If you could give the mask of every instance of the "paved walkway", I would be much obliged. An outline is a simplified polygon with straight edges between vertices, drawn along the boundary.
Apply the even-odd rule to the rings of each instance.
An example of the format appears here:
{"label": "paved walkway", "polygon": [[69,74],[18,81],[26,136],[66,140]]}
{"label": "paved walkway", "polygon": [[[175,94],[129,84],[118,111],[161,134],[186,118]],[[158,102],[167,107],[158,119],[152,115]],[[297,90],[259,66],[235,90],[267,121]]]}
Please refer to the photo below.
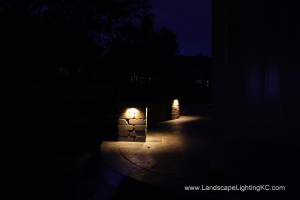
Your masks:
{"label": "paved walkway", "polygon": [[[106,164],[120,174],[118,175],[106,175],[111,183],[116,185],[120,184],[125,177],[130,177],[138,181],[169,191],[180,194],[203,199],[275,199],[279,199],[285,197],[290,200],[292,196],[290,188],[286,188],[287,191],[247,191],[243,192],[239,191],[233,191],[224,193],[220,195],[213,194],[208,191],[195,191],[185,190],[184,186],[209,186],[209,147],[210,117],[209,106],[181,106],[182,115],[180,119],[167,121],[154,124],[148,126],[147,142],[143,143],[109,141],[103,141],[100,147],[101,155]],[[259,151],[264,151],[270,147],[263,144],[228,141],[225,142],[225,152],[224,185],[230,186],[251,185],[256,186],[261,185],[280,186],[291,187],[293,182],[299,174],[293,164],[292,157],[287,159],[284,152],[281,156],[275,152],[269,155],[277,155],[273,158],[260,155]],[[273,144],[273,149],[282,152],[282,148],[286,149],[290,147],[289,151],[294,152],[299,147],[291,146],[285,146]]]}

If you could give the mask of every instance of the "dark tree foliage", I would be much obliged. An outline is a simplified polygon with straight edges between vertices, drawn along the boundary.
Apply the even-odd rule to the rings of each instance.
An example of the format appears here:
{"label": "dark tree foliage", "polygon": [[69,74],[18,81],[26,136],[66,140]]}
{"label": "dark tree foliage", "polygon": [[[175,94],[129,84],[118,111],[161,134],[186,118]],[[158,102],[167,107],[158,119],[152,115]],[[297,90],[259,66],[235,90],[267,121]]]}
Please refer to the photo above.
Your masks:
{"label": "dark tree foliage", "polygon": [[151,7],[148,0],[97,0],[93,1],[73,0],[25,0],[21,1],[15,0],[1,0],[0,5],[0,18],[1,66],[0,75],[2,80],[6,80],[16,83],[24,84],[29,83],[36,79],[39,83],[62,79],[69,82],[76,81],[86,82],[96,77],[101,84],[130,84],[134,83],[169,84],[175,83],[179,75],[176,65],[176,58],[179,53],[179,47],[176,36],[170,29],[163,27],[158,31],[154,31],[154,15],[148,13]]}
{"label": "dark tree foliage", "polygon": [[15,0],[0,1],[0,31],[1,53],[2,57],[1,61],[1,79],[7,79],[12,81],[27,82],[35,76],[40,75],[44,80],[46,76],[53,77],[53,66],[63,66],[69,68],[68,72],[80,77],[80,72],[84,73],[96,72],[101,73],[100,66],[95,66],[100,64],[101,56],[107,51],[108,45],[118,33],[119,29],[135,19],[141,19],[143,15],[149,11],[150,7],[148,0],[100,0],[94,1],[72,0],[25,0],[21,1]]}
{"label": "dark tree foliage", "polygon": [[127,84],[173,84],[178,78],[178,70],[176,70],[176,58],[179,53],[179,45],[177,41],[177,36],[169,29],[165,27],[162,28],[158,31],[154,31],[154,16],[150,14],[146,14],[142,16],[140,23],[136,24],[129,22],[125,24],[121,27],[116,36],[110,44],[110,48],[104,59],[109,69],[119,72],[113,81],[118,83]]}
{"label": "dark tree foliage", "polygon": [[146,76],[146,72],[151,64],[152,60],[150,52],[151,52],[151,45],[154,36],[154,32],[153,15],[145,14],[142,18],[140,22],[132,23],[134,22],[129,22],[120,27],[119,28],[115,37],[109,44],[110,48],[105,57],[106,66],[111,70],[118,73],[112,78],[114,78],[113,82],[117,83],[118,82],[124,84],[130,84],[131,80],[131,76],[136,76],[140,79],[142,75]]}
{"label": "dark tree foliage", "polygon": [[155,34],[154,43],[154,55],[155,62],[153,66],[153,70],[152,73],[157,74],[157,79],[163,84],[175,84],[177,80],[178,82],[179,77],[178,77],[180,72],[179,71],[176,59],[179,54],[180,50],[179,48],[179,44],[177,41],[177,36],[169,28],[165,27],[163,27]]}
{"label": "dark tree foliage", "polygon": [[211,71],[212,61],[212,57],[210,57],[207,55],[204,56],[202,53],[199,53],[199,54],[195,56],[199,58],[199,66],[200,66],[204,69],[203,74],[207,75],[206,76],[205,78],[208,80],[212,79],[211,78]]}

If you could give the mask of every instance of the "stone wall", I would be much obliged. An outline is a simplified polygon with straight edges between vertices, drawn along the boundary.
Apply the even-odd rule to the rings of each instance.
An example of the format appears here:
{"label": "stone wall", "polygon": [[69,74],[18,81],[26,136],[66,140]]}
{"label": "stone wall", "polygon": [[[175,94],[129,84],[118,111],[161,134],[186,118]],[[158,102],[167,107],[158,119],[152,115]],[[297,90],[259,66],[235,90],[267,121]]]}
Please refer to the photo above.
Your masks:
{"label": "stone wall", "polygon": [[145,142],[146,140],[147,126],[147,111],[146,107],[131,108],[123,107],[118,109],[119,114],[118,115],[118,141],[122,141],[141,142]]}
{"label": "stone wall", "polygon": [[146,141],[147,129],[147,124],[157,123],[158,122],[176,119],[180,119],[180,110],[179,99],[169,100],[163,100],[159,102],[152,103],[146,102],[120,102],[116,105],[118,108],[118,141],[144,142]]}
{"label": "stone wall", "polygon": [[155,103],[150,103],[148,106],[148,115],[147,120],[148,124],[151,124],[163,121],[169,120],[173,119],[171,117],[172,110],[171,112],[171,105],[172,104],[163,102],[157,103],[157,102]]}
{"label": "stone wall", "polygon": [[179,100],[177,99],[175,100],[166,100],[161,102],[151,103],[148,106],[148,119],[147,117],[148,124],[156,123],[158,122],[176,119],[179,119],[180,117],[180,109]]}
{"label": "stone wall", "polygon": [[180,117],[180,108],[179,101],[176,99],[172,101],[172,120],[175,119],[179,119]]}

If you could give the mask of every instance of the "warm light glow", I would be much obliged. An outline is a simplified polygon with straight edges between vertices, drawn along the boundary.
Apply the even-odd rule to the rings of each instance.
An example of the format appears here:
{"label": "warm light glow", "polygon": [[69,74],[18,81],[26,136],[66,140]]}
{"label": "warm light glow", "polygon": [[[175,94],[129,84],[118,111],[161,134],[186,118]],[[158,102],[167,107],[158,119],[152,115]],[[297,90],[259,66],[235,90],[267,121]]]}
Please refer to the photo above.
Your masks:
{"label": "warm light glow", "polygon": [[136,114],[137,113],[137,109],[133,108],[129,108],[127,112],[130,114]]}
{"label": "warm light glow", "polygon": [[175,99],[173,103],[174,107],[175,106],[179,105],[179,103],[177,99]]}

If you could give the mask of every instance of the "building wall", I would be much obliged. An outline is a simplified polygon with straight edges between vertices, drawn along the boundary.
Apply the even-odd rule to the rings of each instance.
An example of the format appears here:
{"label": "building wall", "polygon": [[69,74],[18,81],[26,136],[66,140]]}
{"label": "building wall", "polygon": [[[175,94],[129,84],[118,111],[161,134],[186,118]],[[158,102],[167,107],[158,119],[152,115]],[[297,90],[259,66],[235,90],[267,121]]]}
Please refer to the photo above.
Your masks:
{"label": "building wall", "polygon": [[300,41],[299,37],[300,29],[297,20],[300,14],[294,1],[287,1],[255,0],[251,1],[229,0],[213,0],[213,23],[212,27],[213,49],[212,55],[213,59],[212,74],[212,121],[216,128],[223,129],[226,137],[239,137],[249,140],[255,140],[281,142],[297,142],[300,119],[300,92],[299,88],[300,64]]}

